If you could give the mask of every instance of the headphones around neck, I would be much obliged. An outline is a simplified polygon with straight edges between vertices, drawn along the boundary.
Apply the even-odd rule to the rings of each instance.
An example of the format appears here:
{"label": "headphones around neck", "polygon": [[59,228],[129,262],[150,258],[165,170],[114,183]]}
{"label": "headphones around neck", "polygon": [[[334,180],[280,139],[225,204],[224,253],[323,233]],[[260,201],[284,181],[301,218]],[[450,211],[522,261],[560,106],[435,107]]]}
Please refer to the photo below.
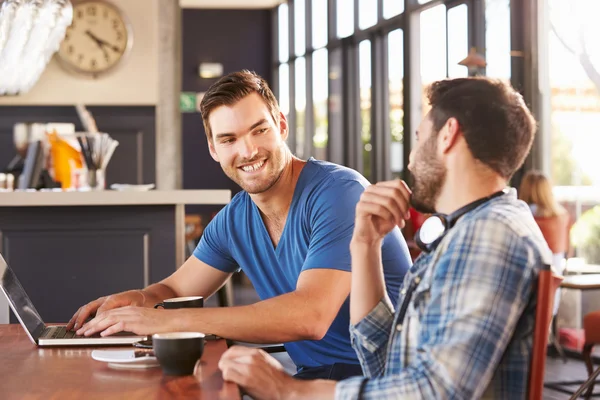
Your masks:
{"label": "headphones around neck", "polygon": [[494,198],[506,193],[506,190],[501,190],[490,195],[484,198],[479,199],[466,205],[455,211],[449,215],[438,213],[434,214],[425,220],[421,227],[415,234],[415,241],[418,247],[424,252],[428,253],[434,250],[448,232],[455,224],[460,217],[476,208],[486,202]]}

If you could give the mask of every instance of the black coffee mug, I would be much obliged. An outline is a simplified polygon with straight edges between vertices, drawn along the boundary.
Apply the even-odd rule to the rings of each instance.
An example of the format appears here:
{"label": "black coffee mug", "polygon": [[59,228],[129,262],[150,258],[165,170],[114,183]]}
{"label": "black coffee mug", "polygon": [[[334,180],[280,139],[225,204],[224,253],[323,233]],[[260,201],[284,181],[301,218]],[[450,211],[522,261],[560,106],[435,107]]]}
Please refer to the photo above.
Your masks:
{"label": "black coffee mug", "polygon": [[188,297],[181,297],[166,299],[162,302],[155,305],[154,308],[162,307],[165,309],[193,308],[198,308],[203,307],[204,302],[204,298],[201,296],[192,296]]}
{"label": "black coffee mug", "polygon": [[204,348],[204,342],[205,334],[197,332],[172,332],[152,335],[154,353],[160,364],[164,373],[168,375],[173,375],[180,376],[193,374],[197,361],[201,358]]}

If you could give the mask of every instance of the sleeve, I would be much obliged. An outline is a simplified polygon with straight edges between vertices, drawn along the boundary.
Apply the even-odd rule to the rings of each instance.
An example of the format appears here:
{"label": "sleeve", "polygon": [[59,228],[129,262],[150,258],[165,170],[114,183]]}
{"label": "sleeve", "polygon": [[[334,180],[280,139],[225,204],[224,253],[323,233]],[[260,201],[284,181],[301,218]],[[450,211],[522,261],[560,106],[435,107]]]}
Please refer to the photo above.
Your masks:
{"label": "sleeve", "polygon": [[[518,322],[532,295],[534,281],[537,276],[534,267],[540,265],[539,254],[528,240],[517,235],[499,221],[473,221],[456,234],[436,265],[431,285],[430,298],[423,306],[416,350],[413,361],[398,373],[366,380],[360,378],[339,382],[336,387],[336,399],[357,399],[362,384],[362,399],[396,398],[411,399],[436,398],[452,398],[463,399],[480,398],[488,386],[515,331]],[[527,376],[529,358],[526,350],[514,349],[523,353],[523,363],[517,362],[510,366],[512,376]],[[401,357],[403,353],[399,347],[393,346],[388,357]]]}
{"label": "sleeve", "polygon": [[351,271],[351,263],[349,247],[353,232],[356,206],[364,189],[363,185],[356,181],[350,180],[337,180],[331,179],[323,185],[323,189],[314,196],[314,203],[309,215],[311,232],[308,252],[301,271],[316,268],[336,269],[346,271]]}
{"label": "sleeve", "polygon": [[199,243],[194,251],[193,255],[201,261],[221,271],[228,273],[233,273],[239,270],[239,266],[232,256],[230,251],[228,229],[228,215],[227,213],[228,207],[225,207],[214,217],[204,230]]}
{"label": "sleeve", "polygon": [[350,325],[350,330],[351,342],[361,364],[362,369],[366,377],[374,377],[382,375],[384,370],[386,358],[387,345],[390,337],[394,316],[392,309],[386,301],[383,299],[373,308],[374,309],[355,325]]}

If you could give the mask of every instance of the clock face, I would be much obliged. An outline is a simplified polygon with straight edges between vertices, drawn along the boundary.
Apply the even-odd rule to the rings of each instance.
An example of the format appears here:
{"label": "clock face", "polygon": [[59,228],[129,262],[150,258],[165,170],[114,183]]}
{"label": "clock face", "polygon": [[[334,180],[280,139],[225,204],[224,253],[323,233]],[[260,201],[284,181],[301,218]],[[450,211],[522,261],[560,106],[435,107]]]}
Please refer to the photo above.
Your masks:
{"label": "clock face", "polygon": [[132,42],[131,32],[127,23],[119,10],[111,4],[100,0],[92,0],[73,4],[73,21],[67,32],[58,52],[58,57],[67,67],[76,71],[94,76],[101,74],[113,68],[121,61],[128,50]]}

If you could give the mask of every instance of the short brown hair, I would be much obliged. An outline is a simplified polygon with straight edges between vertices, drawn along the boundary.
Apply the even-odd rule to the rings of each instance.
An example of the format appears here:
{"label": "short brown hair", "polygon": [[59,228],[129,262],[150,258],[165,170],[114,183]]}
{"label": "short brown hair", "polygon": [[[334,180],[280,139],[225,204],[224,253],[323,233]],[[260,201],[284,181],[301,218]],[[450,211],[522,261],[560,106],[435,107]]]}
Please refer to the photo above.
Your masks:
{"label": "short brown hair", "polygon": [[253,93],[259,94],[267,106],[275,123],[279,125],[280,114],[278,102],[265,80],[253,71],[244,70],[226,75],[213,84],[205,94],[200,105],[200,109],[206,134],[209,141],[212,139],[212,133],[209,122],[209,115],[215,109],[221,106],[232,106],[245,97]]}
{"label": "short brown hair", "polygon": [[437,81],[429,87],[427,95],[432,108],[430,114],[434,130],[438,133],[450,117],[456,118],[470,150],[474,157],[503,177],[507,179],[522,165],[531,147],[536,129],[536,122],[520,94],[509,85],[499,80],[487,78],[459,78]]}

